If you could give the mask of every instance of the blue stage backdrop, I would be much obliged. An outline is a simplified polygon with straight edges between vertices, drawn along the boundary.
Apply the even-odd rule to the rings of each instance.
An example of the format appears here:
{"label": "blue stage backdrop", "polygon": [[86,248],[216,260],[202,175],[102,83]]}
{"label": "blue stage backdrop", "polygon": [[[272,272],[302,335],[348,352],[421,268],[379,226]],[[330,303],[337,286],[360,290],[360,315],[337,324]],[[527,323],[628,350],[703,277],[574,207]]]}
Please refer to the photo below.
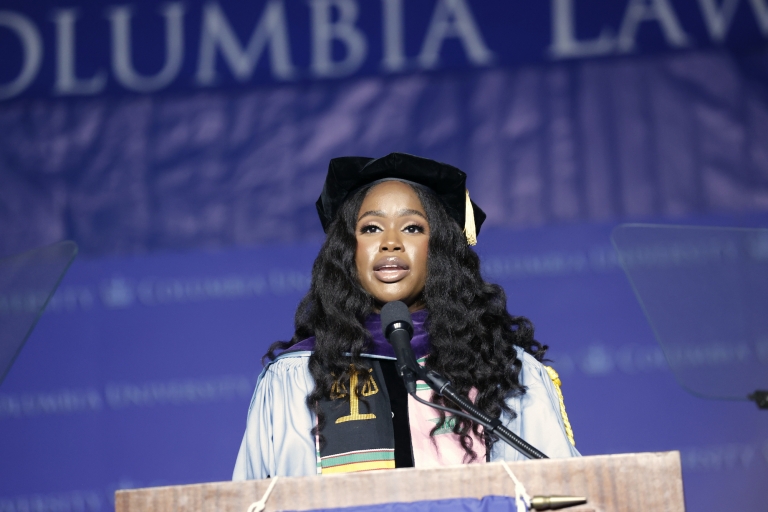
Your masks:
{"label": "blue stage backdrop", "polygon": [[[223,480],[230,479],[261,357],[272,341],[291,337],[293,309],[308,286],[310,266],[318,247],[315,243],[260,248],[90,260],[84,257],[74,265],[0,391],[0,452],[3,456],[0,502],[2,512],[105,512],[110,510],[113,489]],[[560,375],[577,446],[585,454],[675,450],[682,452],[686,497],[691,512],[738,506],[743,510],[758,510],[768,501],[768,493],[760,483],[768,480],[768,415],[747,402],[716,402],[690,396],[676,384],[608,241],[611,225],[582,225],[519,231],[497,228],[481,234],[479,248],[487,278],[501,283],[509,295],[509,311],[531,317],[539,340],[552,346],[549,355]],[[718,371],[727,345],[708,355],[691,354],[688,364]],[[766,346],[762,348],[763,363],[768,365]]]}
{"label": "blue stage backdrop", "polygon": [[[116,488],[224,480],[231,474],[261,356],[272,341],[290,338],[294,308],[308,285],[310,267],[323,236],[314,209],[330,157],[408,152],[447,161],[469,172],[469,191],[489,215],[478,245],[487,278],[506,286],[510,312],[531,317],[560,374],[578,448],[585,454],[681,449],[689,510],[735,509],[762,510],[768,501],[768,416],[747,403],[711,402],[688,395],[676,385],[608,242],[614,224],[631,219],[766,226],[768,195],[768,9],[767,0],[566,0],[505,2],[472,0],[286,0],[105,3],[85,0],[27,2],[4,0],[0,8],[0,256],[68,238],[78,242],[82,252],[0,390],[0,512],[96,512],[110,510]],[[688,362],[716,372],[725,347],[711,358],[698,355]],[[2,306],[15,298],[0,295],[0,325],[14,313]],[[751,349],[768,369],[763,345]]]}

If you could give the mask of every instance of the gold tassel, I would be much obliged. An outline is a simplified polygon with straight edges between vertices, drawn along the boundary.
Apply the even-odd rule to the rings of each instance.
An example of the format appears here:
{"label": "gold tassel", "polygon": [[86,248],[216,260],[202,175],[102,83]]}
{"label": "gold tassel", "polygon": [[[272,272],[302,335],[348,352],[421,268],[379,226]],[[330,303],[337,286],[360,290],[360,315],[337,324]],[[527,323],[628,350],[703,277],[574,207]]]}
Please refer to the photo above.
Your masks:
{"label": "gold tassel", "polygon": [[473,246],[477,244],[477,236],[473,209],[468,189],[466,192],[466,197],[465,220],[464,232],[467,239],[468,245]]}

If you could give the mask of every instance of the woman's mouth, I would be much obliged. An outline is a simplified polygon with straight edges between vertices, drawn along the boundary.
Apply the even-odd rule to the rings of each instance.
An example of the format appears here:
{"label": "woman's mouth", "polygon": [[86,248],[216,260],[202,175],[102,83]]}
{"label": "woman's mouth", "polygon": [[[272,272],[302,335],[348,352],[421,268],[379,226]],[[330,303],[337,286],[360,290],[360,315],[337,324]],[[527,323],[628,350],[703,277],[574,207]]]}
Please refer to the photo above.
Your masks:
{"label": "woman's mouth", "polygon": [[373,271],[374,274],[379,281],[386,283],[394,283],[404,278],[409,273],[410,269],[407,263],[400,258],[391,256],[381,259],[374,264]]}

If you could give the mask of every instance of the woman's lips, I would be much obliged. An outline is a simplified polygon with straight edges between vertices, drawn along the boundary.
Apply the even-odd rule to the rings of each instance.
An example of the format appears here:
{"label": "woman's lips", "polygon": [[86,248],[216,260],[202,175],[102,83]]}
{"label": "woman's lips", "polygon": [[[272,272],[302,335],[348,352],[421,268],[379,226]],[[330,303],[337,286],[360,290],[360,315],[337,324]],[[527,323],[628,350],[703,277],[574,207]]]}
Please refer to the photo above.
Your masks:
{"label": "woman's lips", "polygon": [[410,271],[410,269],[407,263],[398,257],[387,257],[378,261],[374,264],[373,271],[374,274],[379,281],[386,283],[394,283],[404,278]]}

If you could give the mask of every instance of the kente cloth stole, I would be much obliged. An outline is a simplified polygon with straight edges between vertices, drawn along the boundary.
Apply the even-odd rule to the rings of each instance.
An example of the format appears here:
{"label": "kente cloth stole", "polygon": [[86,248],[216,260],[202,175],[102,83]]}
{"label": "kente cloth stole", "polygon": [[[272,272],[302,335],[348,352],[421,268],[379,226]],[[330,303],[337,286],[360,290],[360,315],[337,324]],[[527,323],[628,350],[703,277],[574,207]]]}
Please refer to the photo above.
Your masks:
{"label": "kente cloth stole", "polygon": [[[362,397],[358,398],[344,386],[334,385],[330,400],[321,400],[319,405],[325,416],[325,426],[322,432],[325,442],[322,448],[317,448],[317,474],[327,474],[390,469],[395,469],[394,438],[390,401],[380,364],[376,359],[370,359],[371,367],[362,389]],[[421,468],[460,464],[464,462],[465,453],[459,442],[459,437],[452,432],[454,417],[447,415],[445,424],[431,437],[430,433],[439,421],[439,411],[417,402],[409,395],[408,406],[414,465]],[[482,440],[471,434],[474,451],[478,454],[475,463],[485,463],[486,450]],[[426,384],[419,383],[416,395],[425,400],[431,399],[432,391]],[[350,388],[354,390],[358,383],[357,376],[350,378]],[[469,398],[474,399],[474,389]]]}

